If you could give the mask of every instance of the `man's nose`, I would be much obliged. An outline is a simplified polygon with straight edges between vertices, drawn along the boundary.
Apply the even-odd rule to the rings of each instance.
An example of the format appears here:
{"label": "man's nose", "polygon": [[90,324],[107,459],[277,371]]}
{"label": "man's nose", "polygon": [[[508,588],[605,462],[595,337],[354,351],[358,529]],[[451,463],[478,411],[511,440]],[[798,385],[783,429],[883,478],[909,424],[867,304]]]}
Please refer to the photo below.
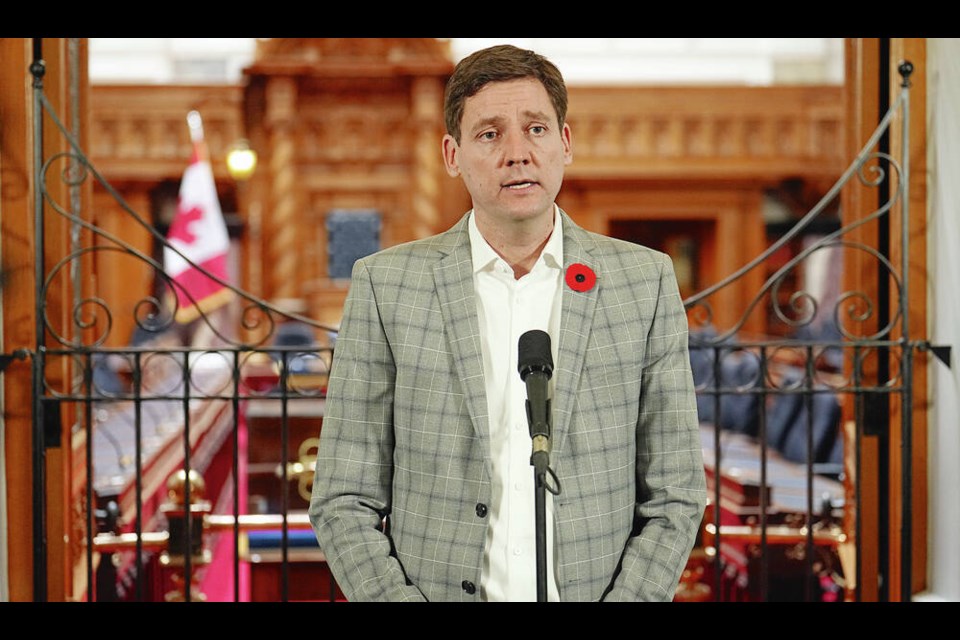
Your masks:
{"label": "man's nose", "polygon": [[531,160],[531,152],[529,144],[525,137],[522,133],[514,133],[505,135],[504,148],[504,161],[507,166],[511,166],[515,164],[528,164]]}

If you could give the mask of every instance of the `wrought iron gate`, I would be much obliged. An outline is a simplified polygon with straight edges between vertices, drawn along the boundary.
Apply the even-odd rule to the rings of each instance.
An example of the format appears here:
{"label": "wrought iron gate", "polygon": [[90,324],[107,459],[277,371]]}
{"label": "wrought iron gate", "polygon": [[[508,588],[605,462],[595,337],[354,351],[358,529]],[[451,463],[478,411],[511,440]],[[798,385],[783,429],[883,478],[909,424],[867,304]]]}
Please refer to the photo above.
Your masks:
{"label": "wrought iron gate", "polygon": [[[270,552],[278,561],[279,600],[293,599],[293,558],[308,548],[310,563],[322,559],[303,512],[292,507],[288,486],[294,481],[308,492],[314,439],[294,440],[292,429],[299,418],[319,429],[324,389],[335,340],[335,329],[276,307],[232,285],[240,335],[226,332],[208,315],[199,319],[215,336],[213,347],[193,348],[165,340],[177,327],[162,295],[176,286],[156,260],[78,215],[75,202],[60,203],[46,186],[55,175],[72,187],[92,178],[162,245],[166,239],[127,204],[95,168],[44,96],[42,60],[34,64],[36,179],[36,345],[33,355],[35,594],[41,601],[46,593],[45,450],[65,419],[71,424],[71,444],[86,463],[71,485],[83,488],[73,505],[71,532],[86,600],[144,600],[159,591],[168,599],[204,600],[199,580],[217,564],[231,587],[221,598],[241,601],[249,564]],[[876,398],[896,394],[901,400],[904,520],[910,522],[910,448],[913,350],[928,346],[910,339],[907,314],[908,132],[904,125],[902,159],[893,158],[878,145],[898,112],[908,122],[910,66],[905,63],[900,94],[856,158],[821,201],[761,255],[723,281],[685,300],[691,321],[690,346],[701,414],[704,449],[711,478],[711,505],[685,586],[704,587],[712,600],[728,597],[740,571],[753,571],[757,589],[751,599],[826,599],[832,585],[859,584],[859,445],[875,425],[867,415]],[[137,340],[125,348],[108,347],[114,312],[98,296],[85,294],[91,266],[103,252],[113,252],[154,269],[159,289],[133,308]],[[863,292],[818,293],[792,284],[801,267],[829,252],[834,261],[849,251],[864,252],[877,261],[890,286],[890,313]],[[772,270],[770,260],[836,203],[843,187],[855,179],[889,194],[871,215],[824,234]],[[282,463],[266,470],[280,488],[278,501],[255,505],[245,501],[248,494],[250,419],[267,413],[273,418]],[[757,267],[772,272],[735,327],[712,327],[710,297]],[[850,239],[850,231],[874,219],[903,225],[899,266],[878,249]],[[44,230],[53,218],[70,227],[71,249],[45,273]],[[783,330],[775,338],[742,336],[743,322],[755,310],[767,310]],[[65,325],[51,316],[51,294],[65,279],[74,293]],[[799,590],[786,595],[777,580],[781,551],[800,568]],[[44,118],[52,123],[70,151],[42,159]],[[902,537],[904,599],[910,599],[910,529]],[[843,398],[851,399],[854,417],[851,425],[841,424],[838,411]],[[845,482],[854,488],[853,501],[836,488]],[[856,330],[876,319],[869,334]],[[332,577],[326,595],[337,599]],[[843,521],[851,509],[857,515],[852,523]]]}

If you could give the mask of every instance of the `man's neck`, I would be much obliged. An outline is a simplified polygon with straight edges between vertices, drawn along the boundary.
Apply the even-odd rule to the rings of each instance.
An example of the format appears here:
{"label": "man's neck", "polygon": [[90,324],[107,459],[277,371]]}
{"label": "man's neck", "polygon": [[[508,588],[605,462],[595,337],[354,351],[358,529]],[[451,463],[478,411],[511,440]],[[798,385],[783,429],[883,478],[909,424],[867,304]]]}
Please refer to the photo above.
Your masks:
{"label": "man's neck", "polygon": [[513,270],[515,279],[519,279],[531,271],[550,238],[554,228],[554,209],[551,207],[549,216],[540,216],[531,220],[513,222],[507,226],[490,224],[481,216],[476,217],[477,227],[486,242]]}

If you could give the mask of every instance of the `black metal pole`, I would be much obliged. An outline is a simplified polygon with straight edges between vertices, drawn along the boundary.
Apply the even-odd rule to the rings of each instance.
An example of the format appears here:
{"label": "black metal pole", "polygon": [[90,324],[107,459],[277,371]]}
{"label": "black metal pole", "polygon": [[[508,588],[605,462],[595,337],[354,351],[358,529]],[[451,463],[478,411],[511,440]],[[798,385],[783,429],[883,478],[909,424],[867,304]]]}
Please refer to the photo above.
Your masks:
{"label": "black metal pole", "polygon": [[[878,434],[878,528],[880,533],[878,543],[878,601],[888,602],[890,582],[889,534],[891,522],[890,505],[890,395],[885,393],[878,393],[872,400],[874,404],[868,424],[877,424]],[[879,54],[878,111],[881,116],[887,112],[890,106],[889,93],[889,38],[879,38]],[[878,327],[888,327],[890,320],[890,293],[889,276],[878,268],[877,286]],[[878,220],[878,230],[877,247],[880,254],[887,259],[890,255],[890,212]],[[877,387],[881,386],[890,379],[890,348],[882,345],[878,348],[877,369]],[[879,141],[878,150],[881,154],[877,163],[887,177],[891,174],[887,155],[890,150],[889,130],[885,130]],[[890,201],[890,182],[888,178],[878,184],[879,206]]]}
{"label": "black metal pole", "polygon": [[901,601],[908,602],[912,599],[912,444],[913,433],[912,424],[913,356],[909,330],[909,221],[909,207],[910,155],[909,136],[910,120],[909,97],[910,77],[913,71],[913,64],[906,60],[897,67],[902,79],[903,98],[901,152],[903,168],[901,187],[901,265],[903,286],[900,293],[901,325],[900,343],[903,360],[903,373],[901,413],[901,460],[902,470],[901,481],[902,503],[900,528],[901,532],[901,579]]}
{"label": "black metal pole", "polygon": [[546,451],[538,451],[532,456],[531,463],[534,467],[535,499],[535,527],[537,578],[537,602],[546,602],[548,598],[547,592],[546,523],[546,471],[548,464]]}
{"label": "black metal pole", "polygon": [[42,56],[42,38],[33,38],[33,59],[29,69],[33,77],[34,210],[35,244],[35,294],[36,298],[35,337],[35,356],[33,360],[32,377],[33,400],[32,407],[32,483],[33,493],[32,522],[33,552],[33,587],[34,601],[43,603],[47,601],[45,459],[44,418],[42,404],[42,376],[45,364],[44,355],[44,329],[41,297],[43,290],[44,261],[43,188],[42,180],[43,144],[43,110],[41,99],[45,66]]}
{"label": "black metal pole", "polygon": [[530,330],[521,335],[518,344],[518,371],[526,386],[527,395],[526,410],[532,445],[530,463],[534,468],[536,564],[537,580],[537,602],[544,602],[548,600],[547,590],[546,491],[556,494],[559,489],[548,489],[547,484],[551,430],[551,404],[547,385],[553,373],[553,359],[550,346],[550,336],[542,330]]}

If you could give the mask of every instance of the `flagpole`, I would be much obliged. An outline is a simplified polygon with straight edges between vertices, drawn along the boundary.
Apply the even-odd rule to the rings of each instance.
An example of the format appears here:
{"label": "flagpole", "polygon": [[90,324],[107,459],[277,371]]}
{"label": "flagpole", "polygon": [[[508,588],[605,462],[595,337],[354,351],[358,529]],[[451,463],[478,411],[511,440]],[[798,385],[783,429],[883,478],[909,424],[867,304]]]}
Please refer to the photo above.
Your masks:
{"label": "flagpole", "polygon": [[198,111],[192,110],[186,115],[187,122],[190,132],[191,139],[194,144],[201,143],[204,136],[203,131],[202,118]]}
{"label": "flagpole", "polygon": [[[194,150],[195,161],[198,160],[202,161],[206,159],[206,155],[203,151],[203,132],[202,119],[198,111],[192,109],[186,117]],[[191,590],[193,570],[191,554],[184,555],[184,574],[185,598],[187,602],[191,601]],[[190,468],[190,426],[188,420],[184,425],[185,452],[184,461],[184,472],[189,478]],[[192,540],[193,517],[187,517],[186,521],[185,540]],[[191,501],[189,481],[185,487],[185,503],[189,505]]]}

